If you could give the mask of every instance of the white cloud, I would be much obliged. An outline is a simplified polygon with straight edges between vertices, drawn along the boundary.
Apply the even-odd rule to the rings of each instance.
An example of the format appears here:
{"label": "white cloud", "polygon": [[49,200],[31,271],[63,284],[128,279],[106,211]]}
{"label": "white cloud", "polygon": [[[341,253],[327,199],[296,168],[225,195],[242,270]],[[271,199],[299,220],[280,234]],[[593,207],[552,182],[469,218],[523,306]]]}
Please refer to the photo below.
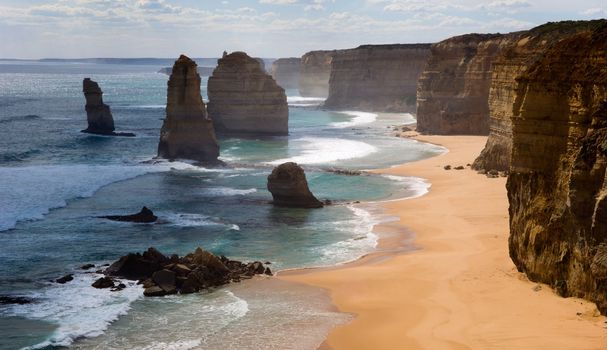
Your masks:
{"label": "white cloud", "polygon": [[259,2],[262,4],[273,4],[278,5],[293,4],[297,3],[297,0],[260,0]]}
{"label": "white cloud", "polygon": [[582,11],[581,14],[587,16],[607,16],[607,10],[606,10],[602,8],[589,8],[589,9]]}

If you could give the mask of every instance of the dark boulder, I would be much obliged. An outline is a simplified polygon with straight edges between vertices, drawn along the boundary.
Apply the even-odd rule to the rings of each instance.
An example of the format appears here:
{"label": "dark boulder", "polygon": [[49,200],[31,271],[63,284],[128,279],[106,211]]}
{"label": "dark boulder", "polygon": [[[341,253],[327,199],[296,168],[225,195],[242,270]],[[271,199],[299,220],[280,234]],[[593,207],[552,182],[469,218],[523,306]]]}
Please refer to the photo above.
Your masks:
{"label": "dark boulder", "polygon": [[68,282],[73,280],[74,279],[72,274],[69,274],[55,280],[55,282],[60,284],[64,284]]}
{"label": "dark boulder", "polygon": [[111,288],[115,287],[115,283],[113,279],[110,277],[102,277],[98,279],[92,284],[92,287],[100,289]]}
{"label": "dark boulder", "polygon": [[158,218],[151,210],[144,206],[139,213],[128,215],[123,215],[101,216],[100,218],[108,219],[114,221],[128,222],[143,223],[148,223],[155,222]]}
{"label": "dark boulder", "polygon": [[275,167],[272,172],[268,177],[267,187],[273,197],[273,204],[277,206],[304,208],[319,208],[323,207],[323,203],[318,200],[310,191],[308,185],[304,171],[299,165],[293,162],[287,162]]}
{"label": "dark boulder", "polygon": [[152,275],[152,279],[155,284],[159,287],[163,289],[167,294],[173,294],[177,292],[176,283],[176,275],[172,270],[162,269],[164,270],[157,271]]}
{"label": "dark boulder", "polygon": [[153,273],[163,268],[164,264],[169,260],[164,255],[154,248],[152,247],[142,254],[136,253],[138,254],[131,253],[122,257],[111,265],[105,272],[106,275],[121,277],[132,280],[141,280],[151,278]]}

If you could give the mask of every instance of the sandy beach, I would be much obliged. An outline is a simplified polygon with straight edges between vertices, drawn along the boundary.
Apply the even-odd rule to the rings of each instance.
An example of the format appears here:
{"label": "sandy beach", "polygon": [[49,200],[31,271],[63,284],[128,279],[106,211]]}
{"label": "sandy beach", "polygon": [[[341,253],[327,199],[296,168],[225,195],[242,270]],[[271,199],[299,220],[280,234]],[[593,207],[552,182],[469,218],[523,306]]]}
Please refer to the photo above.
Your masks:
{"label": "sandy beach", "polygon": [[[342,349],[607,349],[607,318],[600,316],[594,304],[579,299],[558,297],[548,286],[531,282],[516,270],[508,255],[508,204],[504,178],[490,179],[471,170],[443,170],[444,165],[458,166],[472,163],[485,144],[486,137],[466,136],[423,136],[419,140],[445,146],[449,152],[437,157],[380,171],[386,174],[423,177],[432,184],[429,194],[419,198],[383,203],[388,214],[400,218],[398,225],[391,224],[377,227],[379,233],[414,233],[414,244],[417,250],[389,255],[378,253],[383,259],[373,259],[373,255],[337,268],[294,271],[281,274],[282,279],[317,286],[328,290],[336,307],[341,311],[358,315],[353,322],[336,328],[329,335],[322,348]],[[380,247],[387,250],[401,240],[386,239],[380,241]]]}

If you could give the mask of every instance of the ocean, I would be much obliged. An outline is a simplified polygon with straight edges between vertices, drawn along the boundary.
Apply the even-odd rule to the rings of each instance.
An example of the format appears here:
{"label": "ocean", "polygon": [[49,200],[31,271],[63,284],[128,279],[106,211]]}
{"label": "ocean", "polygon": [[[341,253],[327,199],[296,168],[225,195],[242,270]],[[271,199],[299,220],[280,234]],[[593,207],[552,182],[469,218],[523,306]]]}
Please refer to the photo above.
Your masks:
{"label": "ocean", "polygon": [[[299,97],[296,91],[288,91],[290,136],[282,137],[220,139],[221,159],[229,165],[224,168],[205,168],[186,162],[154,160],[165,107],[167,75],[157,73],[159,65],[92,62],[32,62],[0,61],[0,296],[23,297],[33,301],[24,305],[0,304],[0,349],[50,349],[68,347],[79,349],[310,349],[319,345],[330,328],[350,320],[353,316],[333,311],[327,296],[314,288],[295,286],[270,278],[260,278],[193,295],[143,299],[141,288],[132,283],[123,291],[96,290],[89,285],[100,276],[78,269],[85,263],[108,264],[127,253],[143,251],[152,245],[167,254],[186,254],[199,246],[234,259],[269,261],[273,270],[333,265],[351,261],[374,250],[378,241],[372,226],[389,219],[375,206],[366,203],[418,196],[428,191],[429,184],[420,178],[371,175],[349,176],[326,171],[333,168],[359,170],[383,168],[433,156],[445,151],[440,147],[391,136],[391,126],[414,122],[412,115],[320,110],[322,99]],[[274,208],[265,182],[274,165],[293,160],[304,166],[311,190],[321,199],[329,199],[335,204],[316,210]],[[100,83],[105,103],[111,106],[117,131],[135,132],[135,138],[96,136],[79,132],[87,126],[81,80],[87,76]],[[117,223],[97,218],[102,215],[135,213],[147,205],[160,219],[154,224]],[[52,280],[73,272],[75,279],[61,286]],[[202,78],[202,94],[206,101],[206,77]]]}

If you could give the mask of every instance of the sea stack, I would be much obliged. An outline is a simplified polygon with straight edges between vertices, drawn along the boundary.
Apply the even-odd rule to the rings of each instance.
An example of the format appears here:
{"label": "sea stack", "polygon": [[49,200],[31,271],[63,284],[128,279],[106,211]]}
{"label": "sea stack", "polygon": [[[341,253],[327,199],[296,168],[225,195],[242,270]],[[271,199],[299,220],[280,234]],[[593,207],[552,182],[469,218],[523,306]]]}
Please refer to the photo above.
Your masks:
{"label": "sea stack", "polygon": [[200,85],[201,79],[197,71],[197,64],[185,55],[181,55],[174,65],[168,82],[166,116],[161,130],[157,156],[169,159],[183,158],[203,162],[216,162],[219,155],[219,149],[214,130],[212,121],[208,116],[205,106],[200,93]]}
{"label": "sea stack", "polygon": [[114,121],[109,106],[103,103],[102,92],[97,82],[94,81],[89,78],[85,78],[83,81],[83,91],[86,101],[85,109],[87,113],[88,128],[82,131],[82,132],[101,135],[124,136],[134,136],[134,134],[128,133],[115,133]]}
{"label": "sea stack", "polygon": [[340,51],[334,50],[332,51],[312,51],[303,55],[301,59],[301,65],[299,87],[299,92],[301,96],[308,97],[327,97],[329,90],[329,83],[331,72],[331,63],[334,55]]}
{"label": "sea stack", "polygon": [[293,162],[287,162],[275,167],[272,172],[268,177],[267,187],[273,197],[273,204],[277,206],[304,208],[319,208],[324,205],[313,195],[309,189],[306,177],[303,169],[297,164]]}
{"label": "sea stack", "polygon": [[281,58],[273,62],[272,67],[272,76],[278,84],[285,89],[296,89],[299,87],[299,83],[301,64],[301,58]]}
{"label": "sea stack", "polygon": [[275,81],[272,77],[265,72],[258,60],[250,57],[245,52],[235,52],[230,54],[224,53],[208,82],[208,94],[209,98],[208,111],[218,133],[227,134],[274,135],[288,135],[288,118],[289,114],[285,91]]}
{"label": "sea stack", "polygon": [[427,60],[430,54],[430,44],[393,44],[391,45],[365,45],[358,48],[338,51],[332,58],[328,97],[324,104],[325,108],[336,110],[344,109],[363,110],[378,112],[416,112],[416,91],[418,79],[424,69]]}

